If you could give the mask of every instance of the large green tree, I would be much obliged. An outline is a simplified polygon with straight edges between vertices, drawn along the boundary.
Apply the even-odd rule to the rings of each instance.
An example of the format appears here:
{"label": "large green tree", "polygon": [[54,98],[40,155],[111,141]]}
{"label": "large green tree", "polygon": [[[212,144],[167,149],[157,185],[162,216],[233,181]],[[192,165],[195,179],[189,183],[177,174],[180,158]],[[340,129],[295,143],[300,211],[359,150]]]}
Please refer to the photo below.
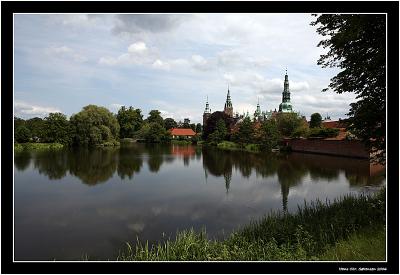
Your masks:
{"label": "large green tree", "polygon": [[290,137],[295,131],[297,129],[302,126],[302,123],[303,119],[296,113],[279,113],[276,117],[277,121],[277,125],[279,130],[282,135],[286,137]]}
{"label": "large green tree", "polygon": [[221,117],[217,122],[216,125],[214,132],[212,133],[208,136],[208,140],[212,141],[213,142],[218,143],[222,141],[226,138],[228,132],[227,129],[225,122]]}
{"label": "large green tree", "polygon": [[281,136],[279,132],[277,123],[275,119],[269,119],[262,122],[260,127],[257,132],[258,132],[259,141],[263,149],[270,150],[278,145],[278,143],[281,138]]}
{"label": "large green tree", "polygon": [[365,143],[375,156],[374,161],[385,162],[386,142],[386,46],[386,14],[324,14],[318,16],[310,25],[317,26],[317,33],[325,37],[317,46],[329,49],[327,53],[320,56],[318,64],[324,67],[336,67],[342,70],[331,79],[330,86],[322,91],[331,89],[338,93],[350,92],[356,94],[357,101],[350,104],[349,117],[350,124],[349,129]]}
{"label": "large green tree", "polygon": [[34,141],[41,141],[45,136],[45,123],[43,119],[38,117],[36,117],[26,120],[25,126],[29,129],[31,133],[31,137],[32,137]]}
{"label": "large green tree", "polygon": [[44,119],[45,123],[45,130],[46,136],[42,139],[46,142],[57,142],[63,144],[71,144],[73,136],[72,135],[72,129],[70,124],[65,115],[61,113],[51,113]]}
{"label": "large green tree", "polygon": [[161,112],[157,110],[152,110],[149,112],[149,116],[147,118],[147,122],[150,123],[157,123],[161,125],[162,126],[164,126],[164,120],[160,114],[161,114]]}
{"label": "large green tree", "polygon": [[78,113],[71,116],[70,121],[73,128],[74,134],[74,143],[78,145],[95,145],[102,144],[106,142],[115,142],[118,137],[120,128],[118,122],[116,118],[109,110],[104,107],[100,107],[95,105],[89,105],[84,107],[82,111]]}
{"label": "large green tree", "polygon": [[197,123],[196,126],[196,133],[200,133],[202,131],[202,127],[201,123]]}
{"label": "large green tree", "polygon": [[31,137],[31,132],[26,126],[20,125],[15,131],[14,136],[16,141],[20,143],[24,143],[29,141]]}
{"label": "large green tree", "polygon": [[310,128],[314,128],[321,127],[322,120],[322,116],[318,113],[313,113],[310,118]]}
{"label": "large green tree", "polygon": [[177,126],[177,122],[172,118],[166,118],[164,121],[164,125],[167,130],[171,129],[172,128],[176,128]]}
{"label": "large green tree", "polygon": [[252,123],[250,118],[249,117],[245,117],[239,126],[239,129],[236,135],[235,135],[237,140],[240,144],[244,144],[251,143],[254,139],[254,134],[253,123]]}
{"label": "large green tree", "polygon": [[136,131],[137,131],[142,127],[143,121],[143,116],[140,109],[134,109],[131,105],[128,109],[124,106],[122,106],[118,111],[117,115],[117,119],[120,126],[120,138],[125,138],[132,137]]}

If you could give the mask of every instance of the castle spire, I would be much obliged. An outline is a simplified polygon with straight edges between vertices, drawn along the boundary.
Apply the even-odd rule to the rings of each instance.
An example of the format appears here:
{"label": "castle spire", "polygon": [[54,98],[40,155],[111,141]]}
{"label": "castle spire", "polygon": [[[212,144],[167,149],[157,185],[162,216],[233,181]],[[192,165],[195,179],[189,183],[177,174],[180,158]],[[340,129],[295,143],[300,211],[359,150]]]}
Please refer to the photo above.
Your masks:
{"label": "castle spire", "polygon": [[287,69],[286,67],[284,82],[284,89],[282,93],[282,102],[279,106],[279,111],[282,112],[292,112],[292,106],[290,101],[290,97],[289,82],[287,73]]}
{"label": "castle spire", "polygon": [[224,108],[224,112],[231,117],[233,117],[233,109],[230,95],[229,84],[228,85],[228,89],[226,101]]}

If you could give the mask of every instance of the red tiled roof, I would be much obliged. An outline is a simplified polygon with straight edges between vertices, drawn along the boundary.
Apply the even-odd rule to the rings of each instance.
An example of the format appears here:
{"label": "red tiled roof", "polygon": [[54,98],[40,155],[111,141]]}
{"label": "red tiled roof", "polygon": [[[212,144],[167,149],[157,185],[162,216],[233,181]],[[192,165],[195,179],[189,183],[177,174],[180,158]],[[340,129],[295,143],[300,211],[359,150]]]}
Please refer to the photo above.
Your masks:
{"label": "red tiled roof", "polygon": [[171,135],[178,136],[193,136],[197,134],[193,131],[193,130],[189,128],[190,129],[173,128],[171,129],[170,130]]}
{"label": "red tiled roof", "polygon": [[343,122],[339,121],[326,121],[324,122],[323,120],[322,125],[326,128],[346,128],[346,127]]}

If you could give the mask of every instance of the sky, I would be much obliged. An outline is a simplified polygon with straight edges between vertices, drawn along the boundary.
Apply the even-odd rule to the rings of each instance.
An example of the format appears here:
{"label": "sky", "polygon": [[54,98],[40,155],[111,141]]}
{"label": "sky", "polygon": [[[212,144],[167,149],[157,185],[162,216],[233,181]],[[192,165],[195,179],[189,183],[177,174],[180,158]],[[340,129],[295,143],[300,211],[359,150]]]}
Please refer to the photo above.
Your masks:
{"label": "sky", "polygon": [[212,111],[222,111],[229,85],[234,112],[254,114],[258,100],[263,111],[278,109],[282,98],[284,75],[287,68],[293,109],[309,119],[312,113],[319,112],[323,118],[328,114],[332,119],[345,118],[349,110],[349,103],[356,101],[353,93],[337,94],[332,91],[320,92],[330,84],[330,79],[340,71],[336,68],[323,68],[317,65],[318,57],[328,50],[316,46],[322,38],[316,32],[316,27],[309,25],[315,18],[308,14],[14,14],[14,115],[22,118],[45,117],[51,112],[61,112],[69,116],[80,111],[86,105],[93,104],[106,107],[115,114],[122,105],[141,109],[145,119],[151,109],[158,109],[164,118],[171,117],[178,121],[188,117],[192,123],[201,122],[207,96]]}

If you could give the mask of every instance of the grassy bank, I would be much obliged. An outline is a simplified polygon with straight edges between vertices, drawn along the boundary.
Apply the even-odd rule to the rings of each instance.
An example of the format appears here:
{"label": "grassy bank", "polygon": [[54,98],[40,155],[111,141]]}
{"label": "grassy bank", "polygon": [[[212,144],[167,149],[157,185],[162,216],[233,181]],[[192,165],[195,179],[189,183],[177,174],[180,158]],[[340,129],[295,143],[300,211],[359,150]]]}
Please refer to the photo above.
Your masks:
{"label": "grassy bank", "polygon": [[20,152],[24,150],[50,150],[48,149],[56,150],[64,148],[64,145],[59,143],[14,143],[14,151],[16,152]]}
{"label": "grassy bank", "polygon": [[[264,260],[268,261],[275,260],[281,261],[312,260],[325,260],[332,259],[340,252],[340,260],[355,259],[364,261],[366,256],[370,260],[378,260],[382,255],[378,255],[370,251],[375,249],[373,245],[369,244],[371,235],[380,248],[384,243],[384,233],[382,229],[385,223],[385,189],[375,195],[369,196],[362,195],[358,197],[346,196],[332,202],[323,203],[319,201],[303,205],[295,214],[283,213],[272,213],[260,220],[256,221],[233,233],[226,239],[221,241],[209,239],[205,231],[197,232],[190,230],[179,232],[174,240],[166,240],[152,246],[138,242],[134,245],[127,244],[127,248],[120,252],[118,260],[134,260],[167,261],[174,260],[183,261],[188,260],[199,261]],[[355,253],[345,253],[346,248],[357,243],[360,250],[364,250],[362,255]]]}
{"label": "grassy bank", "polygon": [[257,144],[246,144],[242,146],[239,144],[233,142],[227,141],[223,141],[217,144],[217,148],[225,150],[238,151],[243,151],[257,153],[261,152],[261,149],[259,145]]}

